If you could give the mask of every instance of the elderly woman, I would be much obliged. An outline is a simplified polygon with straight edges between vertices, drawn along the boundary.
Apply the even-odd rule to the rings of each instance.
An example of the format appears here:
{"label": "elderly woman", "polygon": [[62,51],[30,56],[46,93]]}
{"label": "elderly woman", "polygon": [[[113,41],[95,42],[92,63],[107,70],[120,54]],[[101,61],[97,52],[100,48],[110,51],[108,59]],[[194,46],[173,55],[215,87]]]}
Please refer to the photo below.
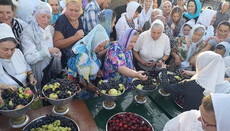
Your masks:
{"label": "elderly woman", "polygon": [[205,46],[205,44],[202,38],[204,36],[205,32],[205,27],[202,25],[197,24],[197,25],[194,26],[190,32],[190,35],[184,39],[186,40],[184,41],[178,41],[175,48],[172,51],[172,56],[175,60],[175,65],[184,68],[190,68],[190,70],[192,66],[195,66],[195,63],[197,55],[198,55]]}
{"label": "elderly woman", "polygon": [[150,28],[152,23],[155,19],[156,16],[161,15],[163,14],[161,9],[153,9],[151,14],[151,18],[147,21],[145,23],[143,26],[142,30],[145,31],[150,29],[148,28]]}
{"label": "elderly woman", "polygon": [[202,103],[199,108],[199,110],[193,110],[185,112],[181,114],[167,122],[163,130],[164,131],[214,131],[225,131],[229,129],[230,127],[228,120],[230,116],[229,109],[230,111],[230,103],[229,98],[230,100],[230,95],[228,94],[220,94],[216,93],[218,94],[212,94],[203,98]]}
{"label": "elderly woman", "polygon": [[170,13],[172,9],[172,3],[169,1],[165,1],[163,4],[163,10],[162,8],[163,12],[163,15],[165,18],[167,22],[170,17]]}
{"label": "elderly woman", "polygon": [[[30,67],[27,63],[22,53],[19,49],[15,49],[17,45],[18,44],[19,44],[14,35],[12,31],[10,26],[6,24],[0,24],[0,30],[1,28],[0,37],[0,89],[5,89],[15,90],[16,88],[17,87],[22,86],[27,84],[27,82],[26,80],[28,79],[29,84],[35,85],[36,83],[36,81]],[[1,98],[1,94],[0,96],[0,106],[2,102]],[[14,80],[17,79],[17,81]]]}
{"label": "elderly woman", "polygon": [[163,33],[164,29],[164,25],[162,21],[158,20],[155,20],[152,24],[150,29],[149,30],[144,32],[141,34],[140,35],[134,47],[134,56],[138,63],[141,69],[146,70],[154,70],[156,66],[156,68],[161,67],[162,63],[163,63],[169,58],[170,50],[170,44],[168,36],[167,36]]}
{"label": "elderly woman", "polygon": [[[177,84],[169,84],[168,79],[168,77],[166,69],[166,65],[163,65],[162,76],[162,86],[164,90],[164,91],[172,93],[178,93],[184,95],[184,105],[183,110],[185,111],[193,109],[198,109],[202,99],[204,95],[207,95],[211,93],[230,93],[230,84],[229,82],[224,80],[225,71],[225,67],[224,60],[220,55],[215,53],[211,51],[207,51],[199,54],[197,58],[196,65],[196,72],[194,76],[189,80],[187,80]],[[195,95],[196,97],[193,96]]]}
{"label": "elderly woman", "polygon": [[122,15],[118,21],[117,22],[115,26],[117,39],[118,40],[125,31],[125,30],[130,28],[137,29],[138,29],[138,19],[137,19],[139,15],[139,12],[140,14],[142,9],[140,4],[136,2],[132,1],[127,4],[126,13]]}
{"label": "elderly woman", "polygon": [[95,86],[94,86],[92,81],[96,79],[97,75],[101,74],[100,68],[101,66],[101,62],[98,57],[98,53],[102,51],[109,40],[109,38],[104,28],[99,24],[94,28],[94,29],[89,32],[85,37],[77,42],[72,48],[72,50],[75,55],[75,57],[71,57],[68,61],[68,65],[69,69],[68,73],[73,77],[79,79],[79,83],[82,84],[83,90],[82,88],[82,93],[79,94],[80,97],[85,99],[93,96],[93,95],[96,90]]}
{"label": "elderly woman", "polygon": [[196,22],[200,14],[202,8],[201,5],[202,7],[200,0],[188,0],[187,5],[187,12],[185,13],[183,13],[183,18],[187,19],[186,20],[186,22],[192,19],[194,19]]}
{"label": "elderly woman", "polygon": [[132,78],[138,78],[144,80],[148,79],[145,77],[147,76],[142,75],[143,71],[138,71],[138,72],[134,70],[133,58],[132,51],[131,51],[135,44],[139,34],[136,30],[132,29],[127,29],[123,34],[121,38],[114,44],[110,46],[105,58],[105,61],[103,71],[104,79],[111,79],[118,80],[122,83],[126,83],[127,86],[130,82],[131,82]]}
{"label": "elderly woman", "polygon": [[51,56],[56,55],[61,52],[58,48],[54,47],[53,46],[53,41],[52,36],[53,36],[51,32],[52,26],[49,25],[52,13],[49,4],[42,2],[36,8],[34,12],[33,18],[28,27],[23,31],[21,39],[22,49],[25,56],[27,62],[30,64],[33,71],[35,75],[35,77],[38,81],[37,86],[39,90],[41,87],[41,82],[43,75],[43,74],[42,70],[50,63],[51,57]]}
{"label": "elderly woman", "polygon": [[73,54],[71,53],[71,49],[74,44],[79,40],[84,37],[83,25],[82,21],[80,17],[81,11],[82,10],[81,5],[79,2],[71,0],[72,1],[67,2],[65,14],[61,15],[58,19],[55,25],[54,40],[54,45],[61,50],[62,54],[62,64],[63,68],[66,67],[67,63],[67,61]]}
{"label": "elderly woman", "polygon": [[19,19],[15,18],[14,19],[15,10],[16,12],[16,7],[11,0],[1,0],[0,3],[0,23],[5,23],[9,25],[14,34],[16,39],[20,42],[20,37],[23,30],[27,25],[26,23]]}

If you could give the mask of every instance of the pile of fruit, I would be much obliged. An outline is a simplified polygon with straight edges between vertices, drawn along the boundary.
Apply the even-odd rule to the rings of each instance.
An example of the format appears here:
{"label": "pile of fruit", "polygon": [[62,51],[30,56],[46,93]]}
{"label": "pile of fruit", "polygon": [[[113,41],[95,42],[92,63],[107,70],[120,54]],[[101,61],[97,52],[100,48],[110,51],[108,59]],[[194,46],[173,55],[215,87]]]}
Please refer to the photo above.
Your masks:
{"label": "pile of fruit", "polygon": [[140,80],[138,79],[134,79],[132,84],[138,89],[141,90],[152,90],[156,89],[158,82],[157,80],[152,77],[149,76],[147,80],[145,81]]}
{"label": "pile of fruit", "polygon": [[[167,70],[168,79],[170,84],[174,84],[179,82],[183,80],[181,76],[175,73],[168,71]],[[162,75],[161,71],[159,74],[159,78],[161,79]]]}
{"label": "pile of fruit", "polygon": [[119,81],[111,80],[106,81],[100,80],[102,81],[99,81],[97,86],[101,93],[106,94],[113,96],[117,96],[122,94],[125,90],[125,85],[118,82]]}
{"label": "pile of fruit", "polygon": [[145,119],[138,115],[134,113],[128,112],[123,112],[115,115],[108,120],[107,130],[110,131],[132,131],[130,130],[137,131],[153,131],[153,129],[152,127]]}
{"label": "pile of fruit", "polygon": [[77,126],[72,120],[67,117],[63,116],[47,115],[33,121],[24,128],[23,131],[78,131],[78,127]]}
{"label": "pile of fruit", "polygon": [[75,94],[78,89],[79,91],[79,86],[77,85],[73,82],[69,80],[65,79],[53,79],[53,80],[44,86],[43,89],[44,95],[52,99],[64,99],[69,97]]}
{"label": "pile of fruit", "polygon": [[0,110],[10,110],[19,109],[25,106],[29,103],[30,103],[32,99],[34,94],[32,90],[29,88],[18,88],[17,90],[13,92],[14,91],[7,90],[3,90],[1,96],[4,102],[4,104],[0,105]]}
{"label": "pile of fruit", "polygon": [[174,94],[173,97],[174,101],[179,107],[183,109],[184,101],[184,96],[179,94]]}

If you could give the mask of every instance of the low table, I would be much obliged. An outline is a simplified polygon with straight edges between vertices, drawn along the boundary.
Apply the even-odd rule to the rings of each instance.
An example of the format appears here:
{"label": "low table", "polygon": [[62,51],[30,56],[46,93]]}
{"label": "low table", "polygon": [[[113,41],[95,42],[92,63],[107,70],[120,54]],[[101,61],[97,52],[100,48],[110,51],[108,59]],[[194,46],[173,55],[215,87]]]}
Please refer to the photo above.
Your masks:
{"label": "low table", "polygon": [[[66,116],[74,120],[78,125],[81,131],[98,131],[98,129],[87,107],[84,101],[82,100],[75,100],[68,104],[69,108],[70,108],[69,112],[64,116]],[[48,114],[52,114],[52,107],[54,106],[47,106],[34,110],[29,110],[26,114],[30,117],[30,121],[31,121],[41,116]],[[11,128],[9,124],[9,118],[4,116],[0,116],[0,131],[20,131],[23,129],[21,128]]]}

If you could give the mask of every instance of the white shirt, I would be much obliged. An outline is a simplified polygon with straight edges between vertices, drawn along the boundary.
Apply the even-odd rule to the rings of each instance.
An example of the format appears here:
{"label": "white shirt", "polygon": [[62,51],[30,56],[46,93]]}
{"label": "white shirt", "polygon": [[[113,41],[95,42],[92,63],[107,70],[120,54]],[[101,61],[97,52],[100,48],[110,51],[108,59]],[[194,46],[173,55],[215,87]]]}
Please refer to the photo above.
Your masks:
{"label": "white shirt", "polygon": [[11,85],[16,86],[20,86],[3,70],[3,66],[9,74],[13,76],[17,79],[22,83],[25,83],[26,81],[27,75],[27,71],[30,71],[31,69],[29,65],[27,63],[22,53],[19,49],[15,49],[15,51],[11,58],[9,59],[0,59],[0,83],[3,84]]}

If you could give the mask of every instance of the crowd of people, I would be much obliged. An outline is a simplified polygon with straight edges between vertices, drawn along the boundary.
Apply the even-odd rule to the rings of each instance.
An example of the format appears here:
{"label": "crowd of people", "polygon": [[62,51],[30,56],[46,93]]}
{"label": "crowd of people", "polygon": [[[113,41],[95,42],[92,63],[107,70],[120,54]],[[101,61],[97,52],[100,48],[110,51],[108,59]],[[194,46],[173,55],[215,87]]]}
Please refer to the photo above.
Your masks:
{"label": "crowd of people", "polygon": [[[228,14],[229,2],[225,1],[220,3],[217,9],[210,7],[204,7],[200,0],[164,0],[160,1],[154,0],[127,0],[125,4],[115,8],[114,10],[108,9],[112,0],[44,0],[46,1],[34,0],[29,2],[26,0],[0,0],[0,89],[5,89],[14,90],[19,87],[30,84],[35,86],[39,91],[42,87],[43,69],[49,65],[53,57],[61,57],[60,61],[63,71],[67,73],[69,79],[74,81],[80,84],[82,89],[79,95],[80,98],[85,99],[96,96],[96,85],[98,80],[103,79],[110,79],[125,83],[128,91],[133,78],[137,78],[143,80],[149,79],[145,72],[146,71],[157,73],[161,72],[162,86],[166,92],[183,94],[185,99],[184,104],[184,113],[173,119],[167,123],[164,129],[165,131],[174,130],[200,130],[213,128],[219,131],[225,131],[229,125],[223,124],[230,115],[226,112],[230,107],[221,105],[223,103],[222,98],[229,102],[230,86],[229,80],[230,74],[230,15]],[[175,72],[179,72],[183,75],[191,78],[180,83],[172,84],[168,82],[167,70]],[[222,111],[229,115],[223,116]],[[29,8],[24,8],[26,3]],[[3,102],[0,97],[0,104]],[[182,124],[190,122],[190,124]]]}

